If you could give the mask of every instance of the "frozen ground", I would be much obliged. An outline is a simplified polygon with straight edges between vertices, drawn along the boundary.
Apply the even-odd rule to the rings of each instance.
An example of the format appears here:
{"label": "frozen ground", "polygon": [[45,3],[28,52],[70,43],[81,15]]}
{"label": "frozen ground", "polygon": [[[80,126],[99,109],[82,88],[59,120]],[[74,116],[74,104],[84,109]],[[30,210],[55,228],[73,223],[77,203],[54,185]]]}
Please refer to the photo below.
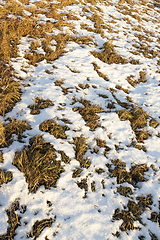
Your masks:
{"label": "frozen ground", "polygon": [[[15,240],[26,239],[36,221],[51,218],[55,220],[50,227],[44,227],[38,237],[29,235],[29,239],[44,239],[73,240],[80,239],[93,240],[106,239],[110,240],[115,239],[132,240],[143,239],[147,240],[154,239],[160,239],[160,210],[159,206],[160,192],[160,125],[153,127],[148,123],[152,119],[160,120],[160,72],[159,68],[160,60],[160,8],[155,5],[156,1],[136,1],[131,5],[129,1],[120,3],[116,1],[92,1],[81,1],[59,10],[65,14],[72,13],[78,20],[70,20],[74,26],[73,34],[67,25],[61,30],[53,29],[50,35],[56,35],[60,32],[81,36],[90,36],[93,41],[88,44],[81,44],[70,40],[65,47],[66,52],[55,60],[47,63],[45,59],[33,66],[24,56],[30,49],[31,38],[27,36],[22,38],[18,46],[18,57],[11,60],[11,64],[16,71],[16,75],[22,77],[26,86],[22,88],[23,93],[21,99],[9,113],[2,117],[3,122],[9,117],[28,121],[32,129],[24,132],[25,137],[20,143],[15,134],[13,144],[2,149],[4,162],[0,164],[1,168],[12,172],[13,180],[7,184],[3,184],[0,188],[0,239],[11,239],[1,236],[7,233],[8,219],[6,211],[16,199],[22,206],[26,206],[26,210],[23,214],[20,208],[15,212],[21,217],[20,224],[16,229]],[[56,188],[45,189],[44,185],[40,186],[35,193],[29,192],[27,183],[24,175],[17,167],[12,164],[16,151],[21,151],[24,146],[29,145],[29,140],[36,135],[41,135],[45,141],[50,142],[57,151],[57,160],[62,160],[59,151],[63,151],[72,160],[67,164],[61,161],[64,171],[56,183]],[[140,107],[149,114],[147,125],[142,129],[150,133],[147,139],[138,142],[134,131],[129,120],[122,121],[118,114],[118,110],[126,110],[122,103]],[[129,172],[133,165],[147,165],[148,171],[143,172],[145,180],[134,184],[125,180],[119,183],[116,176],[111,177],[111,168],[114,169],[113,161],[118,159],[127,164],[125,170]],[[139,60],[139,64],[123,63],[106,63],[95,57],[91,52],[100,50],[104,43],[111,39],[116,52],[128,60],[132,59]],[[91,164],[88,168],[81,167],[82,173],[73,179],[73,170],[80,168],[80,164],[76,159],[74,141],[75,137],[85,137],[88,146],[84,157],[89,159]],[[83,99],[88,100],[91,104],[102,107],[104,111],[97,114],[99,123],[92,131],[78,109],[85,106],[79,101]],[[68,119],[71,123],[65,123],[70,129],[66,131],[67,139],[56,138],[48,132],[41,131],[39,125],[48,119],[54,119],[59,125],[64,125],[63,118]],[[32,115],[29,105],[34,103],[35,97],[51,100],[54,105],[40,110],[40,114]],[[103,34],[82,28],[82,24],[86,24],[95,30],[93,19],[87,18],[94,13],[98,14],[104,22],[104,26],[110,26],[111,31],[107,27],[103,29]],[[119,209],[121,213],[130,210],[134,227],[127,227],[124,232],[121,227],[124,221],[129,222],[129,218],[124,218],[120,212],[117,219],[115,215],[115,209]],[[147,80],[134,85],[127,80],[130,75],[134,82],[140,78],[140,72],[144,72]],[[130,188],[133,193],[125,196],[117,190],[120,186]],[[38,16],[41,22],[49,21],[54,23],[55,19],[46,17],[45,13]],[[135,207],[140,214],[133,211],[127,205],[129,201],[136,203]],[[104,147],[98,146],[96,139],[102,139],[105,143]],[[79,187],[78,183],[85,179],[87,185]],[[146,150],[135,148],[135,144],[144,146]],[[140,47],[141,42],[147,47],[148,52]],[[137,197],[141,197],[145,201],[141,205]],[[30,0],[28,5],[33,5],[38,1]],[[45,53],[40,45],[37,52]],[[56,49],[56,42],[53,41],[52,49]],[[106,146],[111,149],[104,155]],[[125,5],[131,12],[125,13]],[[6,5],[5,1],[1,1],[2,6]],[[29,7],[25,14],[30,14]],[[60,81],[63,83],[58,85],[56,81]],[[89,10],[83,12],[84,7]],[[97,169],[103,170],[100,174]],[[150,196],[151,202],[147,202]],[[132,102],[128,101],[129,96]],[[95,69],[95,64],[99,69]],[[107,82],[104,77],[108,78]]]}

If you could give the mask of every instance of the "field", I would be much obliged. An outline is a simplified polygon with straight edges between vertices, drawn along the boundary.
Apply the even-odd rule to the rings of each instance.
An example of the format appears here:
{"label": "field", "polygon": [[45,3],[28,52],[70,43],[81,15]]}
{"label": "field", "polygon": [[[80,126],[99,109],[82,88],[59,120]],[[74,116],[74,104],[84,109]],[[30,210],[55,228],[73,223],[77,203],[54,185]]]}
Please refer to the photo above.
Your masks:
{"label": "field", "polygon": [[25,0],[0,0],[0,217],[0,240],[24,240],[28,239],[39,240],[105,240],[114,240],[118,239],[127,240],[160,240],[160,83],[160,0],[154,0]]}

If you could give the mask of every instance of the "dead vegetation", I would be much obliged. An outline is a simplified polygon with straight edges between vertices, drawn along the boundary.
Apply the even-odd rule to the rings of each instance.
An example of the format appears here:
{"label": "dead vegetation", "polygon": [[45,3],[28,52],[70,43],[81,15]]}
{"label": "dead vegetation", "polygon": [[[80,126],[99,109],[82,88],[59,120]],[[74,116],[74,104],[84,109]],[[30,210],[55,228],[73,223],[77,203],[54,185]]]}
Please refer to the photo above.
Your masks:
{"label": "dead vegetation", "polygon": [[128,197],[133,194],[133,193],[130,187],[123,187],[121,184],[120,187],[117,187],[117,192],[126,197]]}
{"label": "dead vegetation", "polygon": [[59,138],[66,139],[67,137],[66,133],[64,132],[70,129],[69,128],[67,125],[59,125],[56,121],[52,119],[49,119],[40,124],[39,128],[41,131],[48,132],[52,135],[54,135],[55,138]]}
{"label": "dead vegetation", "polygon": [[29,145],[28,146],[23,148],[21,152],[16,152],[13,162],[13,165],[17,167],[22,173],[23,171],[27,184],[28,182],[28,188],[29,192],[31,192],[35,193],[39,187],[43,185],[46,189],[50,189],[52,187],[56,187],[56,183],[59,178],[60,178],[60,174],[65,171],[61,165],[61,162],[56,160],[57,156],[56,151],[50,143],[43,140],[43,138],[39,136],[35,136],[34,138],[30,139]]}
{"label": "dead vegetation", "polygon": [[97,113],[105,112],[103,111],[105,110],[101,107],[100,106],[91,104],[90,101],[84,99],[80,99],[82,100],[78,101],[84,105],[84,107],[77,107],[73,108],[73,111],[78,111],[82,117],[85,121],[86,122],[86,126],[88,126],[89,127],[91,131],[96,130],[94,129],[98,126],[99,122],[99,117]]}
{"label": "dead vegetation", "polygon": [[4,161],[2,152],[0,150],[0,163],[3,163]]}
{"label": "dead vegetation", "polygon": [[131,86],[136,87],[137,84],[141,83],[145,83],[147,80],[147,75],[145,71],[140,71],[139,74],[139,79],[137,80],[133,80],[134,76],[132,75],[128,76],[127,79],[128,82]]}
{"label": "dead vegetation", "polygon": [[14,106],[20,99],[22,92],[20,87],[20,83],[14,80],[13,77],[13,70],[11,67],[7,67],[7,65],[1,62],[0,63],[0,103],[1,101],[0,110],[0,115],[4,116],[7,112],[11,111]]}
{"label": "dead vegetation", "polygon": [[0,240],[13,240],[16,234],[16,228],[17,230],[18,226],[21,226],[21,222],[20,221],[21,217],[15,212],[20,209],[19,201],[17,200],[15,200],[12,204],[10,208],[6,210],[6,211],[8,218],[8,222],[7,220],[8,225],[7,232],[6,234],[0,235]]}
{"label": "dead vegetation", "polygon": [[61,160],[66,164],[68,164],[69,163],[71,159],[68,157],[64,151],[59,151],[59,152],[61,155]]}
{"label": "dead vegetation", "polygon": [[82,136],[80,137],[76,137],[74,140],[75,152],[75,156],[76,160],[80,163],[80,167],[87,168],[89,167],[91,163],[89,159],[84,157],[85,154],[87,150],[88,146],[86,143],[86,138]]}
{"label": "dead vegetation", "polygon": [[76,168],[78,169],[73,170],[72,178],[75,178],[80,177],[81,174],[83,170],[80,168]]}
{"label": "dead vegetation", "polygon": [[149,118],[149,114],[145,112],[142,108],[138,107],[134,108],[130,109],[132,110],[120,110],[117,112],[120,119],[121,120],[123,121],[128,120],[130,121],[131,125],[132,128],[135,133],[136,137],[138,143],[143,143],[143,140],[146,140],[152,134],[148,131],[144,130],[144,126],[145,128],[147,125],[147,119]]}
{"label": "dead vegetation", "polygon": [[[113,221],[122,219],[123,221],[123,222],[120,227],[121,232],[122,231],[125,231],[128,235],[128,231],[131,230],[138,229],[138,230],[142,229],[140,227],[136,227],[134,226],[134,222],[137,221],[144,226],[146,225],[146,224],[142,222],[142,218],[141,216],[145,211],[149,210],[150,211],[152,209],[151,206],[153,203],[151,194],[147,194],[144,196],[140,196],[136,198],[136,201],[129,200],[127,206],[122,210],[121,210],[118,208],[116,209],[114,214],[113,217]],[[115,235],[118,237],[120,237],[120,232],[117,231]],[[158,239],[156,236],[152,239]],[[141,239],[140,237],[139,239]],[[149,231],[150,233],[150,230]]]}
{"label": "dead vegetation", "polygon": [[27,238],[33,238],[31,239],[36,240],[44,229],[47,227],[51,228],[49,227],[51,227],[53,222],[55,222],[56,217],[56,215],[54,219],[52,218],[48,219],[44,219],[40,221],[37,220],[32,227],[32,229],[30,233],[28,235],[27,233]]}
{"label": "dead vegetation", "polygon": [[22,134],[27,130],[31,130],[31,128],[27,121],[23,120],[11,119],[10,118],[8,119],[9,123],[0,122],[0,147],[8,147],[14,140],[13,135],[17,135],[17,140],[21,142],[23,137],[26,137]]}
{"label": "dead vegetation", "polygon": [[12,172],[9,171],[7,172],[1,169],[0,170],[0,187],[3,183],[7,183],[11,181],[12,181],[13,177],[13,176]]}
{"label": "dead vegetation", "polygon": [[103,47],[99,48],[102,49],[102,52],[98,51],[100,52],[95,51],[91,52],[93,55],[95,57],[106,63],[111,64],[115,63],[116,64],[124,64],[128,63],[127,59],[124,58],[118,54],[115,50],[114,46],[111,41],[110,43],[109,41],[103,44]]}
{"label": "dead vegetation", "polygon": [[85,191],[83,198],[87,198],[88,187],[87,178],[87,177],[80,180],[82,181],[77,181],[77,184],[79,188],[84,189],[84,193]]}
{"label": "dead vegetation", "polygon": [[148,171],[149,169],[146,164],[134,165],[131,168],[129,172],[124,168],[126,168],[126,164],[120,160],[118,159],[114,160],[111,160],[112,164],[106,164],[110,173],[110,177],[116,177],[117,179],[117,183],[120,184],[126,182],[132,184],[135,188],[138,182],[144,182],[148,180],[144,177],[144,173]]}
{"label": "dead vegetation", "polygon": [[109,81],[108,77],[104,74],[99,71],[100,67],[94,62],[92,63],[95,71],[96,71],[100,78],[101,76],[105,81]]}
{"label": "dead vegetation", "polygon": [[[32,39],[29,49],[24,56],[28,61],[29,65],[37,66],[39,62],[45,60],[50,63],[57,59],[65,53],[66,44],[72,41],[78,43],[82,48],[86,45],[96,44],[92,37],[85,36],[81,37],[77,36],[72,22],[79,19],[71,13],[61,13],[57,10],[61,9],[65,6],[82,3],[82,1],[70,0],[61,0],[56,3],[51,3],[48,1],[37,1],[30,6],[24,6],[15,1],[11,0],[5,4],[0,14],[1,23],[0,36],[0,57],[2,60],[0,63],[0,99],[1,103],[0,110],[0,115],[4,117],[7,112],[11,111],[14,106],[20,99],[22,92],[20,86],[20,82],[15,81],[13,69],[9,66],[11,58],[18,57],[18,45],[22,37],[27,36]],[[51,187],[56,187],[56,183],[64,169],[61,165],[61,162],[56,160],[57,156],[56,151],[50,143],[44,141],[42,137],[36,136],[30,140],[29,145],[16,154],[12,164],[23,172],[27,182],[29,191],[35,193],[41,185],[48,189]],[[138,197],[135,202],[130,200],[124,210],[116,209],[112,220],[124,220],[119,230],[127,232],[136,229],[133,222],[138,221],[142,224],[141,214],[147,209],[151,209],[152,201],[152,197],[150,194]],[[121,121],[129,120],[132,128],[136,136],[137,142],[141,143],[152,134],[145,129],[149,118],[149,126],[155,128],[159,125],[158,121],[152,118],[141,107],[133,108],[129,110],[121,110],[117,112]],[[137,187],[138,182],[142,182],[147,181],[145,174],[149,169],[146,164],[135,165],[127,172],[125,163],[118,159],[111,162],[113,163],[107,165],[110,177],[116,177],[118,184],[127,182]],[[102,10],[96,6],[98,2],[94,0],[84,0],[85,6],[83,12],[94,12],[86,17],[94,23],[94,28],[89,27],[87,24],[81,24],[82,28],[99,34],[104,38],[104,30],[111,33],[117,32],[112,26],[115,24],[117,19],[113,17],[111,22],[107,24],[104,22],[101,14]],[[19,121],[15,119],[8,119],[7,123],[0,122],[0,147],[8,147],[14,140],[16,134],[18,141],[22,141],[24,131],[31,129],[29,125],[26,121]],[[114,46],[111,41],[107,41],[100,50],[92,52],[93,56],[108,64],[125,64],[129,62],[132,64],[139,64],[139,60],[128,60],[117,53]],[[73,108],[73,111],[78,111],[92,132],[99,124],[99,118],[98,113],[105,112],[100,106],[94,105],[87,100],[81,99],[79,102],[85,107],[79,107]],[[81,176],[82,168],[89,168],[91,162],[85,155],[88,148],[85,137],[80,136],[74,139],[75,158],[80,163],[80,168],[73,170],[72,178],[77,178]],[[21,225],[20,218],[16,212],[19,208],[19,202],[15,201],[7,211],[8,219],[8,223],[7,234],[0,236],[0,239],[13,239],[16,234],[16,228]],[[135,9],[130,8],[136,3],[131,0],[120,0],[116,7],[124,14],[130,16],[139,22],[136,28],[128,16],[126,19],[127,23],[138,31],[142,31],[140,22],[142,18]],[[55,138],[67,139],[66,131],[69,130],[69,126],[58,124],[58,120],[48,119],[39,126],[40,130],[51,133]],[[146,41],[153,41],[139,33],[134,35],[141,43],[134,46],[136,50],[132,54],[138,54],[142,53],[144,57],[152,59],[159,56],[159,50],[153,49]],[[26,236],[37,240],[44,228],[51,226],[55,219],[50,218],[35,222],[30,233]],[[40,110],[54,105],[49,99],[45,100],[40,97],[36,97],[33,104],[28,106],[31,110],[31,114],[39,114]],[[137,80],[133,80],[134,76],[129,76],[126,80],[134,87],[140,83],[144,83],[148,80],[145,70],[141,70]],[[8,182],[12,180],[12,173],[4,170],[0,170],[0,185]],[[107,156],[110,149],[103,140],[96,138],[97,147],[95,151],[97,154],[100,148],[104,148],[104,156]],[[130,187],[124,187],[121,185],[117,189],[118,193],[126,197],[130,197],[133,193]],[[84,189],[84,198],[87,197],[88,188],[87,177],[76,182],[79,188]],[[99,66],[93,61],[93,66],[99,77],[103,78],[105,81],[109,81],[108,77],[100,71]],[[48,20],[44,23],[37,21],[39,14],[43,14],[56,20],[54,23]],[[51,35],[54,29],[63,30],[63,27],[68,27],[74,34],[59,33],[56,35]],[[71,160],[64,151],[58,151],[61,156],[61,160],[67,165]],[[55,85],[61,87],[64,94],[72,91],[62,86],[64,80],[56,80]],[[151,212],[151,221],[155,222],[159,221],[159,213]],[[80,83],[76,90],[79,91],[87,89],[90,85]],[[120,106],[129,109],[131,105],[121,102],[115,97],[115,99]],[[134,147],[140,150],[147,151],[144,145],[135,143]],[[114,87],[128,94],[130,92],[119,84]],[[107,107],[111,110],[115,108],[115,102],[109,100]],[[96,189],[95,181],[91,181],[91,191],[95,193]],[[106,171],[101,168],[95,168],[96,174],[102,174]],[[72,73],[80,73],[80,71],[74,68],[69,68]],[[18,0],[25,5],[29,4],[29,0]],[[23,9],[29,11],[31,16],[24,15]],[[65,118],[60,120],[67,124],[72,123]],[[151,231],[150,235],[152,239],[158,239]],[[99,94],[99,97],[108,98],[107,94]],[[159,6],[156,0],[151,8]],[[0,150],[0,162],[3,162],[3,156]],[[100,1],[107,5],[112,4],[112,2]],[[105,190],[104,179],[100,182]],[[51,74],[51,70],[46,70],[46,73]],[[115,234],[118,238],[121,232]],[[149,4],[142,0],[142,4]],[[88,8],[87,3],[93,5]],[[9,13],[15,17],[8,17]],[[39,49],[43,50],[43,53],[39,53]],[[138,239],[144,239],[142,235]],[[96,84],[91,87],[97,88]],[[118,147],[114,146],[118,152]],[[46,235],[45,240],[49,239]]]}
{"label": "dead vegetation", "polygon": [[35,103],[28,106],[31,110],[30,114],[34,114],[32,115],[38,114],[40,113],[40,109],[44,109],[50,107],[50,106],[54,106],[53,102],[52,101],[48,99],[44,100],[43,98],[39,97],[35,97],[34,102]]}

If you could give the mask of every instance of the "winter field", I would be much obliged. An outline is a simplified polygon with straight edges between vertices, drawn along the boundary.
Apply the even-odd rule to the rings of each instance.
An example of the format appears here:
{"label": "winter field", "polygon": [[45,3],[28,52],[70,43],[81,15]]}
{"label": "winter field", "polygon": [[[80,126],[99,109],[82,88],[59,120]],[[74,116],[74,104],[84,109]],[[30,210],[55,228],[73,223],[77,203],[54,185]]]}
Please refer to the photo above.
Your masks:
{"label": "winter field", "polygon": [[0,150],[0,240],[24,240],[28,239],[47,240],[114,240],[118,239],[127,240],[160,240],[160,86],[160,0],[45,0],[0,0]]}

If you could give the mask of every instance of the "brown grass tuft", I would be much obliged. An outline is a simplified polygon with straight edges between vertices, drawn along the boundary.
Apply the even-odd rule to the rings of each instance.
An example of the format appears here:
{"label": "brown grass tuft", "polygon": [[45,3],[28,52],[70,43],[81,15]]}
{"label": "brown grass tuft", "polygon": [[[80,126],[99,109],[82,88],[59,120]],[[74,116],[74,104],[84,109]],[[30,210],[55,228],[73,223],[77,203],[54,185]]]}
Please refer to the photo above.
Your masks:
{"label": "brown grass tuft", "polygon": [[74,139],[75,151],[75,156],[76,160],[80,163],[80,167],[88,168],[89,167],[91,163],[88,158],[84,158],[84,156],[87,150],[88,146],[86,143],[86,138],[81,136],[82,137],[77,137]]}
{"label": "brown grass tuft", "polygon": [[65,171],[61,165],[61,162],[56,160],[57,155],[55,150],[52,145],[48,142],[44,141],[42,137],[38,136],[33,137],[35,138],[30,139],[29,146],[23,148],[21,152],[16,152],[13,162],[13,165],[17,167],[21,172],[23,172],[25,177],[28,184],[28,188],[29,192],[31,192],[35,193],[40,186],[44,185],[46,189],[50,189],[50,187],[56,187],[56,183],[59,178],[61,173]]}
{"label": "brown grass tuft", "polygon": [[54,105],[51,100],[47,99],[47,100],[42,99],[44,98],[39,97],[35,97],[34,102],[35,103],[28,106],[31,110],[30,114],[34,114],[32,115],[39,114],[40,112],[39,108],[40,109],[44,109]]}
{"label": "brown grass tuft", "polygon": [[104,112],[103,108],[99,107],[101,106],[95,105],[90,104],[90,101],[84,99],[80,99],[82,100],[78,101],[84,105],[84,107],[79,107],[73,108],[73,111],[78,111],[86,122],[86,126],[90,127],[90,128],[91,131],[96,130],[94,129],[98,126],[99,122],[99,116],[96,114],[99,113]]}
{"label": "brown grass tuft", "polygon": [[69,130],[69,127],[66,125],[59,125],[56,121],[52,119],[49,119],[45,121],[41,124],[40,123],[39,129],[42,131],[48,132],[53,135],[54,135],[55,138],[60,138],[65,139],[67,138],[67,134],[66,136],[65,131]]}
{"label": "brown grass tuft", "polygon": [[90,53],[92,53],[94,57],[98,58],[102,61],[106,63],[111,64],[115,63],[117,64],[121,63],[122,64],[126,64],[128,62],[127,59],[124,58],[118,54],[116,52],[114,48],[114,46],[111,41],[110,43],[109,41],[105,43],[104,43],[103,47],[100,49],[104,49],[103,50],[102,52],[98,52],[94,51]]}
{"label": "brown grass tuft", "polygon": [[[110,177],[117,177],[117,183],[120,184],[124,182],[127,182],[133,185],[134,187],[139,182],[143,182],[148,180],[144,177],[144,173],[149,169],[146,164],[143,164],[132,166],[129,172],[125,170],[126,165],[125,163],[118,159],[116,160],[112,160],[112,164],[106,164],[110,173]],[[113,168],[114,165],[114,170]]]}
{"label": "brown grass tuft", "polygon": [[27,233],[27,238],[31,238],[30,237],[34,240],[36,240],[39,236],[43,230],[43,229],[47,227],[51,227],[52,223],[55,222],[55,219],[49,218],[51,219],[44,219],[40,221],[37,220],[32,227],[32,231],[28,234]]}
{"label": "brown grass tuft", "polygon": [[149,135],[150,136],[152,135],[148,132],[143,130],[138,130],[145,127],[146,125],[147,127],[147,119],[149,118],[149,114],[145,112],[142,108],[138,107],[135,108],[130,109],[132,110],[119,110],[118,113],[119,118],[123,121],[128,120],[130,121],[131,125],[132,128],[135,133],[136,137],[138,142],[143,142],[143,140],[147,139]]}
{"label": "brown grass tuft", "polygon": [[8,147],[11,143],[12,145],[13,140],[12,135],[15,134],[17,135],[18,141],[21,141],[24,136],[23,137],[23,132],[27,130],[31,130],[31,128],[27,121],[23,120],[12,119],[8,119],[9,121],[9,123],[5,124],[2,122],[0,124],[0,147]]}
{"label": "brown grass tuft", "polygon": [[21,226],[20,220],[21,218],[16,212],[18,209],[19,211],[19,201],[17,200],[15,200],[12,204],[10,208],[6,210],[6,212],[8,216],[8,222],[7,220],[8,225],[9,225],[7,229],[7,233],[2,235],[0,235],[0,239],[3,240],[10,240],[14,239],[14,238],[16,234],[16,228],[17,230],[18,226]]}

